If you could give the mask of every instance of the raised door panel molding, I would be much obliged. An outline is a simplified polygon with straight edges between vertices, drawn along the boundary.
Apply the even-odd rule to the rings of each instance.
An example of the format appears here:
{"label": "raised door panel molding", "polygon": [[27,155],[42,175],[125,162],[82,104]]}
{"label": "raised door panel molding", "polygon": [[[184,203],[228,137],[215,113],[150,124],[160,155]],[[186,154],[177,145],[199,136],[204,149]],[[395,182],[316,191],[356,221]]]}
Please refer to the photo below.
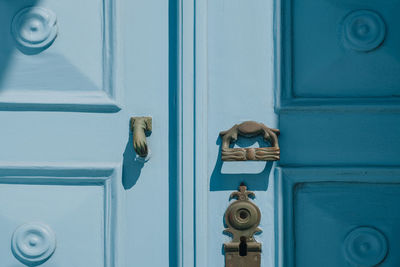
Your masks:
{"label": "raised door panel molding", "polygon": [[279,230],[277,245],[279,249],[279,266],[286,267],[299,267],[322,266],[330,267],[343,266],[388,266],[398,266],[400,258],[396,253],[400,248],[400,241],[396,238],[400,233],[400,209],[397,204],[400,200],[400,169],[386,168],[342,168],[282,168],[277,170],[275,192],[278,200],[277,207],[277,223]]}
{"label": "raised door panel molding", "polygon": [[0,166],[0,200],[3,204],[0,208],[1,213],[0,224],[3,238],[0,244],[2,263],[6,266],[14,266],[20,262],[28,266],[36,266],[43,263],[65,267],[72,265],[79,267],[93,266],[106,267],[120,266],[114,262],[116,258],[114,249],[118,247],[116,233],[118,228],[116,224],[117,220],[116,207],[118,199],[116,189],[119,178],[119,167],[83,166],[13,166]]}
{"label": "raised door panel molding", "polygon": [[52,1],[46,0],[39,3],[32,3],[28,5],[22,1],[0,2],[1,24],[0,33],[4,40],[0,45],[0,109],[7,110],[51,110],[74,111],[112,112],[120,111],[120,72],[117,71],[119,62],[117,54],[117,35],[116,6],[114,0],[90,0],[83,3],[78,1]]}
{"label": "raised door panel molding", "polygon": [[277,0],[276,10],[277,48],[277,85],[281,99],[278,108],[297,105],[302,107],[335,104],[351,105],[356,103],[385,105],[400,102],[400,51],[400,38],[399,32],[400,18],[397,14],[400,10],[400,1],[363,1],[357,0],[333,2],[329,0],[324,0],[316,2],[312,0],[299,1],[287,0]]}

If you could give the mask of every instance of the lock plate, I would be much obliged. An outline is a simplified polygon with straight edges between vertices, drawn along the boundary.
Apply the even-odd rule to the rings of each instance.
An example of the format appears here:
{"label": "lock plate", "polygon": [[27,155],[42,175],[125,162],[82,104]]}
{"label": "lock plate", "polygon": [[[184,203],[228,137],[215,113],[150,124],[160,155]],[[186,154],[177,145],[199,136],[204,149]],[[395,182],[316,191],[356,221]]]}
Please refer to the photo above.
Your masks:
{"label": "lock plate", "polygon": [[240,256],[237,250],[236,251],[228,252],[225,249],[225,266],[228,267],[260,267],[261,265],[261,244],[259,244],[260,246],[258,251],[253,251],[255,252],[248,251],[246,256]]}
{"label": "lock plate", "polygon": [[225,267],[260,267],[261,263],[261,244],[254,239],[254,234],[262,230],[258,228],[261,218],[261,213],[258,207],[254,203],[250,201],[249,197],[254,196],[254,192],[248,191],[246,185],[241,185],[239,188],[239,192],[235,192],[231,194],[231,198],[235,198],[238,199],[228,207],[225,214],[225,222],[228,227],[224,231],[232,235],[232,242],[224,244],[225,260]]}

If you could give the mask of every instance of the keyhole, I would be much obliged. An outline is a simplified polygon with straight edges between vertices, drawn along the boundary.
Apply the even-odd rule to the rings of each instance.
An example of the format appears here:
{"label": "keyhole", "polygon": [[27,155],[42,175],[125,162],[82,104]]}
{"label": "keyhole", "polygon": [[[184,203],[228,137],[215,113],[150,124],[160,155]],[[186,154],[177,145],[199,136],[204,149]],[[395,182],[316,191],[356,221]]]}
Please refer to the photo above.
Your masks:
{"label": "keyhole", "polygon": [[245,211],[241,211],[239,214],[240,218],[242,219],[246,219],[248,217],[248,213]]}
{"label": "keyhole", "polygon": [[247,248],[246,237],[242,236],[241,238],[240,236],[239,252],[239,255],[242,256],[247,256]]}

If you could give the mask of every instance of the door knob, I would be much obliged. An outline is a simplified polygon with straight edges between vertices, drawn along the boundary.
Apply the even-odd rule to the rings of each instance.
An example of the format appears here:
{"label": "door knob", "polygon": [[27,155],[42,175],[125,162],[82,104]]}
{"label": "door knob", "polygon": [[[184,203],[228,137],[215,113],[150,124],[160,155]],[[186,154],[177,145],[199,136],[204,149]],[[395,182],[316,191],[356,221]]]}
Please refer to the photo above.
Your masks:
{"label": "door knob", "polygon": [[[233,127],[228,130],[220,132],[220,135],[222,139],[222,161],[276,161],[280,159],[280,150],[278,140],[278,136],[281,132],[277,129],[270,128],[263,124],[253,121],[246,121],[242,123],[234,125]],[[239,135],[246,137],[253,137],[258,135],[262,135],[266,141],[268,141],[271,145],[271,147],[252,148],[229,148],[230,143],[236,141]]]}
{"label": "door knob", "polygon": [[132,117],[130,123],[131,121],[131,129],[133,133],[133,145],[134,149],[139,156],[143,158],[147,157],[149,151],[146,138],[146,132],[151,132],[152,130],[152,118],[150,117]]}

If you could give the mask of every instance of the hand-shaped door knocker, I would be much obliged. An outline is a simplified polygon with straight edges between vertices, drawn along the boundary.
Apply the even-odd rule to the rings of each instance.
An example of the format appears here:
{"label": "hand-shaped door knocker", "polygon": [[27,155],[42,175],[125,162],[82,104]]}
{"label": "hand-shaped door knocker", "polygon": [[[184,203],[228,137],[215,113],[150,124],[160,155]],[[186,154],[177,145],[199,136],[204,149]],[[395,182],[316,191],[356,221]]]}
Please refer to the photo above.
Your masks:
{"label": "hand-shaped door knocker", "polygon": [[[222,161],[276,161],[280,159],[280,150],[278,140],[278,136],[281,132],[277,129],[270,128],[263,124],[253,121],[247,121],[240,124],[236,124],[230,130],[219,132],[222,139]],[[237,140],[238,136],[239,135],[246,137],[253,137],[258,135],[262,135],[266,141],[268,141],[271,145],[271,147],[252,148],[230,148],[229,144]]]}
{"label": "hand-shaped door knocker", "polygon": [[151,132],[152,130],[152,118],[150,117],[132,117],[131,120],[131,129],[133,133],[133,145],[134,149],[139,157],[144,158],[148,156],[149,151],[146,138],[146,132]]}

